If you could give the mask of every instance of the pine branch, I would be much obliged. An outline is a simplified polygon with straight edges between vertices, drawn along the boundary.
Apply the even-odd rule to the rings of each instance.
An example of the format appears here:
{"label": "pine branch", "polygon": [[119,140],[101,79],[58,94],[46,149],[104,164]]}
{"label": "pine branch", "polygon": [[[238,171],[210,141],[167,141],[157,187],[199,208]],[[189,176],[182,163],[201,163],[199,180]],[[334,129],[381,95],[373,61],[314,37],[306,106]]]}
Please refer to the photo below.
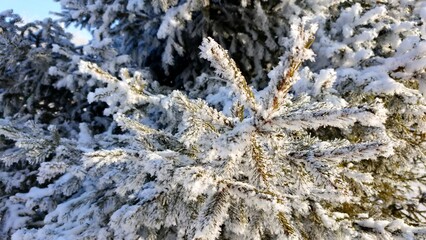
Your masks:
{"label": "pine branch", "polygon": [[[284,205],[286,197],[292,197],[288,195],[284,195],[280,193],[269,190],[261,190],[249,184],[244,183],[236,181],[223,180],[222,183],[226,184],[231,194],[242,199],[246,199],[246,204],[251,205],[255,205],[259,200],[263,205],[259,207],[263,207],[265,211],[276,210],[284,210],[285,206]],[[249,202],[248,199],[252,199]]]}
{"label": "pine branch", "polygon": [[122,129],[129,130],[141,139],[137,139],[143,144],[146,149],[153,150],[169,149],[189,156],[193,157],[196,153],[195,149],[187,146],[184,144],[174,136],[158,130],[151,128],[136,121],[119,114],[114,117],[118,124]]}
{"label": "pine branch", "polygon": [[277,217],[279,221],[283,228],[284,232],[288,235],[293,235],[295,233],[295,229],[294,228],[289,221],[283,212],[279,212],[277,215]]}
{"label": "pine branch", "polygon": [[271,187],[268,181],[270,174],[266,168],[265,161],[265,155],[263,151],[261,146],[258,143],[255,135],[252,135],[251,139],[252,157],[254,162],[255,172],[255,177],[258,183],[261,178],[261,182],[266,185],[266,189],[267,188]]}
{"label": "pine branch", "polygon": [[272,113],[278,110],[283,105],[283,101],[285,96],[297,79],[297,72],[302,63],[307,60],[312,58],[313,52],[309,49],[314,41],[314,36],[317,26],[313,25],[309,26],[306,30],[304,24],[303,20],[293,24],[291,32],[292,41],[293,45],[289,52],[284,55],[279,63],[268,75],[271,80],[268,86],[264,91],[267,95],[265,108],[269,112],[266,118],[268,119]]}
{"label": "pine branch", "polygon": [[347,128],[352,126],[357,122],[361,123],[364,126],[369,126],[383,128],[386,120],[386,116],[379,116],[374,113],[374,109],[367,107],[358,107],[338,109],[329,104],[319,103],[314,103],[305,108],[305,106],[276,117],[271,120],[271,124],[267,123],[265,127],[271,126],[273,129],[277,127],[283,127],[291,130],[314,129],[326,126],[331,126],[341,128]]}
{"label": "pine branch", "polygon": [[81,73],[88,74],[94,78],[107,84],[107,86],[103,88],[97,88],[94,92],[90,92],[87,97],[88,102],[91,103],[97,101],[102,101],[108,104],[109,108],[104,110],[104,115],[112,115],[118,113],[123,113],[133,108],[135,105],[144,103],[150,100],[148,95],[144,92],[146,85],[146,83],[140,72],[135,72],[133,77],[130,77],[127,69],[122,69],[120,72],[121,80],[107,72],[102,70],[97,64],[80,60],[79,65],[79,69]]}
{"label": "pine branch", "polygon": [[105,82],[106,83],[116,83],[120,81],[119,79],[113,76],[107,72],[101,69],[97,64],[85,61],[80,61],[79,66],[79,71],[82,73],[91,75],[92,77]]}
{"label": "pine branch", "polygon": [[208,199],[203,209],[198,217],[198,221],[197,228],[194,238],[198,240],[211,239],[216,239],[220,234],[221,229],[220,228],[223,223],[226,219],[227,212],[230,206],[230,195],[228,190],[226,187],[222,187],[214,194]]}
{"label": "pine branch", "polygon": [[244,119],[244,105],[242,104],[238,101],[235,105],[234,103],[233,110],[233,116],[238,118],[241,123]]}
{"label": "pine branch", "polygon": [[[283,71],[283,74],[281,78],[278,82],[276,88],[277,92],[281,95],[285,95],[290,89],[295,81],[293,78],[295,74],[299,69],[302,63],[303,63],[303,59],[293,58],[295,57],[290,57],[288,65],[288,70],[284,73]],[[278,109],[280,105],[279,101],[279,96],[275,95],[273,99],[273,107],[276,111]],[[305,49],[309,49],[313,43],[315,39],[312,35],[305,43],[304,47]]]}
{"label": "pine branch", "polygon": [[230,57],[225,49],[224,49],[211,38],[204,38],[201,46],[200,47],[201,51],[200,56],[205,59],[207,59],[216,70],[216,74],[224,78],[232,84],[236,91],[240,96],[240,101],[248,108],[253,112],[256,113],[258,108],[253,91],[248,85],[246,80],[239,69],[236,65],[235,61]]}
{"label": "pine branch", "polygon": [[52,134],[48,135],[42,131],[40,126],[32,122],[28,122],[26,127],[19,129],[12,126],[13,123],[2,121],[0,124],[0,134],[14,141],[17,149],[12,149],[3,153],[0,159],[8,166],[20,160],[25,160],[32,164],[40,163],[47,160],[54,152],[60,142],[60,138],[55,128],[50,128]]}
{"label": "pine branch", "polygon": [[302,159],[306,158],[310,156],[319,159],[323,159],[328,161],[337,163],[344,162],[356,162],[367,159],[376,158],[379,156],[388,156],[392,155],[394,151],[392,146],[389,142],[381,141],[364,142],[360,143],[351,144],[347,141],[339,143],[335,142],[335,145],[329,146],[319,143],[320,147],[316,146],[309,150],[301,150],[294,152],[289,153],[289,157],[290,156],[295,159]]}
{"label": "pine branch", "polygon": [[149,127],[129,118],[128,118],[121,114],[117,114],[114,119],[118,124],[120,127],[126,130],[130,130],[136,134],[138,135],[155,134],[159,134],[160,132],[154,129]]}
{"label": "pine branch", "polygon": [[203,121],[203,125],[211,130],[211,131],[216,132],[218,131],[214,125],[216,125],[221,128],[222,127],[233,127],[233,122],[226,116],[224,114],[209,106],[206,101],[199,99],[194,100],[190,99],[181,92],[179,91],[174,91],[171,96],[173,103],[177,105],[184,113],[193,117],[193,118],[197,118]]}

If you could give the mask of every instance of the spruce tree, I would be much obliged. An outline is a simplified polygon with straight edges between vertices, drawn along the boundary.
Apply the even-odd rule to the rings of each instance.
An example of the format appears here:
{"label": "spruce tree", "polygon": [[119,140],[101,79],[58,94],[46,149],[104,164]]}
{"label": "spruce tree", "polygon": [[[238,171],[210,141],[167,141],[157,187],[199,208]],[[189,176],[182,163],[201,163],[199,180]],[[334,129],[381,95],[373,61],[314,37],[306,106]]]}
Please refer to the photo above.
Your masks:
{"label": "spruce tree", "polygon": [[[76,48],[52,41],[52,52],[67,56],[66,62],[53,56],[49,62],[49,76],[57,76],[50,83],[57,88],[66,90],[83,104],[101,107],[85,109],[98,118],[81,118],[70,121],[43,121],[32,111],[0,121],[2,148],[0,172],[0,237],[16,239],[350,239],[419,239],[426,233],[424,165],[426,157],[425,91],[426,47],[426,4],[416,1],[183,1],[101,1],[61,0],[63,20],[68,24],[74,23],[92,30],[93,40],[78,53]],[[3,31],[3,39],[31,39],[30,35]],[[4,93],[10,92],[17,76],[1,82]],[[0,23],[21,31],[9,16]],[[24,44],[30,50],[34,44]],[[26,74],[20,68],[16,74]],[[47,96],[55,99],[55,92]]]}
{"label": "spruce tree", "polygon": [[141,67],[149,67],[161,83],[178,88],[190,87],[192,81],[202,73],[210,71],[205,62],[199,59],[197,46],[201,44],[202,38],[212,36],[220,45],[226,48],[239,65],[243,75],[247,78],[249,82],[262,87],[266,85],[266,75],[278,61],[279,56],[283,55],[284,49],[280,44],[281,38],[287,34],[291,25],[291,18],[294,14],[293,4],[279,1],[215,1],[204,0],[182,1],[118,1],[68,0],[60,1],[63,7],[62,16],[64,21],[68,24],[73,24],[93,30],[94,41],[104,41],[110,39],[119,51],[130,55],[135,64]]}

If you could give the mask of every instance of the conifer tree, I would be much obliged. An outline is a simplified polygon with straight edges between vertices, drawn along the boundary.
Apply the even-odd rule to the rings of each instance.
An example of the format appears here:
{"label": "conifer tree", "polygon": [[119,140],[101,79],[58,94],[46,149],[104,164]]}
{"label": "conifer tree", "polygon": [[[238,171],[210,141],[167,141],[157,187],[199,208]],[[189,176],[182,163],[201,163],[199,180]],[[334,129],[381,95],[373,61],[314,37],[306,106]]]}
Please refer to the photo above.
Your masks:
{"label": "conifer tree", "polygon": [[[102,106],[98,108],[85,108],[90,117],[74,118],[72,122],[60,120],[43,121],[33,112],[0,120],[1,153],[0,162],[0,238],[25,239],[358,239],[419,239],[426,234],[425,196],[426,108],[424,79],[426,66],[426,4],[418,1],[190,1],[124,1],[62,0],[62,18],[69,24],[76,23],[93,31],[93,40],[80,51],[56,38],[39,47],[51,49],[47,78],[54,87],[67,91],[84,106]],[[31,56],[31,50],[40,51],[32,42],[31,27],[26,30],[15,24],[17,17],[4,12],[0,24],[15,31],[0,32],[2,38],[14,43],[22,41],[27,50],[19,56]],[[2,82],[3,93],[14,93],[15,75],[35,77],[19,67],[33,65],[4,63],[0,66],[17,67],[18,71],[10,72],[1,67]],[[164,87],[168,80],[181,91]],[[12,45],[5,45],[6,52],[17,51]],[[12,106],[25,106],[23,102],[12,102]],[[35,84],[25,88],[32,94]],[[9,116],[19,108],[15,108],[3,116]],[[55,92],[47,96],[55,100]]]}
{"label": "conifer tree", "polygon": [[4,118],[16,115],[24,116],[27,114],[33,119],[40,123],[60,125],[65,122],[74,123],[73,129],[77,129],[79,122],[85,122],[95,128],[104,129],[108,126],[108,120],[102,116],[103,105],[87,103],[87,94],[95,87],[95,82],[81,75],[78,71],[78,62],[82,60],[97,62],[110,73],[114,74],[125,64],[129,62],[128,57],[117,53],[110,44],[82,46],[78,47],[71,43],[71,34],[65,32],[60,23],[48,18],[42,21],[37,21],[29,23],[23,23],[20,17],[11,11],[6,11],[0,14],[0,56],[5,60],[0,63],[1,96],[0,112]]}
{"label": "conifer tree", "polygon": [[39,118],[44,120],[51,119],[56,115],[63,113],[61,106],[69,105],[71,96],[64,91],[55,91],[53,85],[54,81],[49,77],[48,73],[49,67],[57,64],[61,61],[66,61],[63,56],[53,53],[54,48],[61,48],[69,55],[77,53],[70,41],[71,35],[64,32],[59,24],[50,19],[27,24],[23,24],[20,17],[11,11],[5,11],[0,14],[0,55],[2,59],[0,66],[0,74],[2,94],[1,95],[1,112],[4,117],[13,115],[17,113],[29,113],[33,115],[40,114]]}
{"label": "conifer tree", "polygon": [[[0,55],[2,60],[0,64],[0,116],[4,119],[0,119],[0,208],[2,213],[0,214],[1,230],[0,238],[4,238],[22,226],[39,226],[46,212],[55,206],[57,200],[63,201],[64,196],[70,196],[79,187],[71,187],[78,182],[73,177],[63,181],[50,199],[43,202],[44,206],[37,209],[22,210],[22,204],[26,205],[14,194],[25,193],[34,188],[44,187],[65,173],[79,163],[80,150],[67,146],[69,142],[61,139],[77,137],[79,128],[96,131],[104,131],[109,125],[111,119],[103,115],[103,104],[87,103],[87,95],[90,90],[95,88],[97,84],[91,84],[90,80],[77,71],[80,59],[97,61],[111,59],[100,65],[113,73],[116,65],[125,63],[127,58],[118,56],[113,49],[107,50],[94,46],[76,47],[70,42],[71,34],[65,32],[58,22],[51,19],[29,23],[23,23],[20,17],[11,11],[5,11],[0,14]],[[11,225],[7,221],[15,216],[22,220],[19,224]],[[58,189],[62,187],[71,189],[64,190],[65,195]],[[17,208],[8,208],[9,203]],[[65,184],[68,180],[74,183]]]}
{"label": "conifer tree", "polygon": [[251,82],[263,88],[266,84],[266,75],[278,61],[279,56],[283,54],[284,48],[280,45],[281,37],[285,36],[290,28],[294,4],[278,1],[220,1],[212,0],[170,1],[119,1],[67,0],[60,1],[63,7],[62,15],[65,22],[89,28],[93,31],[94,41],[103,41],[109,39],[115,42],[119,51],[130,55],[135,64],[141,67],[149,67],[161,83],[179,88],[189,84],[202,73],[210,71],[204,61],[200,61],[197,47],[204,37],[210,36],[227,49],[232,57],[237,60],[244,76]]}

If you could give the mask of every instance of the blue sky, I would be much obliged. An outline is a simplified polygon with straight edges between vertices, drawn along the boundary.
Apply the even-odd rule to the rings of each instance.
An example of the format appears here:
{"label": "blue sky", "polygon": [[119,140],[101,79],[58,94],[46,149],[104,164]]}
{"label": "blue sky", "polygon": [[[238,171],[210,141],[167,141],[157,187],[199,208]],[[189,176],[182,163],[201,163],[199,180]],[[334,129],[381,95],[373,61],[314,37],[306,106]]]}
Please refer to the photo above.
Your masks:
{"label": "blue sky", "polygon": [[[59,3],[52,0],[0,0],[0,12],[9,9],[13,9],[15,13],[19,14],[25,22],[36,20],[41,20],[47,17],[55,18],[56,16],[48,12],[60,12],[61,8]],[[77,29],[73,27],[69,27],[68,31],[70,31],[74,36],[73,41],[78,44],[82,44],[86,42],[90,38],[90,34],[86,31]]]}

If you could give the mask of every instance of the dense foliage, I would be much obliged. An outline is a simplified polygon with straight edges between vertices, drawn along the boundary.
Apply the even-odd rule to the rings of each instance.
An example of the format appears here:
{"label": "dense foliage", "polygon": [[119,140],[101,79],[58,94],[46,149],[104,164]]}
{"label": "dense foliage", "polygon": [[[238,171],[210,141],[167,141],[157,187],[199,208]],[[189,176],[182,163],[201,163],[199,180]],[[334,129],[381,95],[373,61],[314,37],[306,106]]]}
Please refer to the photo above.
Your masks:
{"label": "dense foliage", "polygon": [[[61,0],[62,8],[61,19],[22,24],[19,17],[10,11],[0,12],[0,114],[0,238],[25,239],[398,239],[414,239],[426,234],[426,187],[425,183],[426,139],[426,4],[416,0],[362,1],[245,1],[217,1]],[[88,45],[75,47],[59,22],[87,27],[94,37]]]}

